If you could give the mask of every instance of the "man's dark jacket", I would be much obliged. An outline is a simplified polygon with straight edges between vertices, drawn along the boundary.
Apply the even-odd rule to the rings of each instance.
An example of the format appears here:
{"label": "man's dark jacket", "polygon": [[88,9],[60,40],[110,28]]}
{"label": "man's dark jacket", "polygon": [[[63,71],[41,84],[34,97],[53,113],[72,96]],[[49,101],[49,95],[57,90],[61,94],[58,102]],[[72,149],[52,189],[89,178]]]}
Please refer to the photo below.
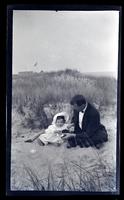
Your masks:
{"label": "man's dark jacket", "polygon": [[74,122],[75,128],[74,132],[77,134],[82,134],[84,132],[86,133],[88,137],[92,137],[97,132],[101,129],[101,130],[104,129],[106,131],[104,126],[100,123],[100,115],[98,111],[97,111],[95,107],[94,107],[89,103],[88,102],[84,115],[82,122],[82,131],[81,128],[79,126],[79,112],[75,111],[74,112],[74,113],[72,120],[73,124]]}

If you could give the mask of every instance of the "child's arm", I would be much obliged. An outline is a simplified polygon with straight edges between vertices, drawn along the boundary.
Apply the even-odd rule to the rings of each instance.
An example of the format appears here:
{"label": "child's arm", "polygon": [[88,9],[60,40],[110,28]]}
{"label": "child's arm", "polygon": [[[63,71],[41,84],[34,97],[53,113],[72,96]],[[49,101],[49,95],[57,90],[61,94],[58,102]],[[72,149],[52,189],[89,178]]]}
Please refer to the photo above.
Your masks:
{"label": "child's arm", "polygon": [[74,125],[72,124],[67,124],[66,129],[63,130],[61,136],[62,138],[66,138],[70,137],[70,133],[72,135],[73,132],[74,134]]}

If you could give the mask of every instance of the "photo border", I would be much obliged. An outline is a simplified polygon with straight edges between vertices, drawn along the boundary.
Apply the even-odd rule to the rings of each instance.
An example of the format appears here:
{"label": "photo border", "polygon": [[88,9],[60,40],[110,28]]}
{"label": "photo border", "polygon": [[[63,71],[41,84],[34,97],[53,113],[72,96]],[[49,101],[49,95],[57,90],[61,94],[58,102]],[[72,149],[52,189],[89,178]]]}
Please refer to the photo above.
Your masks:
{"label": "photo border", "polygon": [[[104,5],[79,5],[81,4],[70,5],[62,4],[64,5],[56,4],[41,5],[29,4],[22,4],[18,5],[14,4],[16,5],[7,5],[7,42],[6,46],[7,48],[6,54],[7,59],[6,63],[7,93],[7,123],[6,144],[6,195],[9,196],[30,196],[28,195],[35,196],[61,196],[70,195],[68,196],[74,195],[78,196],[82,195],[84,196],[107,195],[112,195],[116,196],[120,195],[120,141],[120,135],[121,137],[120,128],[120,118],[121,102],[120,97],[121,99],[121,51],[122,19],[122,7],[120,6]],[[119,41],[118,46],[119,44],[118,51],[118,73],[117,94],[117,133],[116,152],[116,162],[117,166],[116,170],[116,180],[117,192],[79,192],[53,191],[44,191],[46,192],[40,191],[12,191],[10,190],[11,158],[11,126],[12,96],[12,46],[13,18],[13,10],[49,10],[62,11],[66,10],[79,11],[89,11],[96,10],[94,11],[101,10],[99,11],[106,10],[115,10],[119,11]]]}

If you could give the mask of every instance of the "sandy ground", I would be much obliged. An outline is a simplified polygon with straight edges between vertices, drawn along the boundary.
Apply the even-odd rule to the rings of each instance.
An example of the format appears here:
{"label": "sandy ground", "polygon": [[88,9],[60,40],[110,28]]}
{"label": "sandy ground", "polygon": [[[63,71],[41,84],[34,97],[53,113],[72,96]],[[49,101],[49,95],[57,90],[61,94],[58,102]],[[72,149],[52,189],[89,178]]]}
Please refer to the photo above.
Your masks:
{"label": "sandy ground", "polygon": [[[109,136],[109,140],[102,148],[98,150],[92,147],[85,148],[81,148],[77,146],[76,148],[67,149],[64,143],[61,147],[56,147],[51,145],[47,146],[39,146],[36,140],[31,143],[25,143],[24,141],[28,134],[33,132],[31,130],[25,129],[20,126],[21,117],[15,113],[13,113],[12,128],[12,133],[11,158],[11,190],[33,190],[33,188],[26,171],[25,166],[31,168],[40,179],[44,179],[48,173],[48,167],[51,166],[54,170],[54,172],[59,172],[60,167],[63,163],[63,161],[68,162],[68,163],[81,161],[83,166],[87,169],[92,166],[98,165],[99,159],[107,163],[112,169],[116,169],[116,116],[114,111],[111,109],[105,111],[101,116],[101,122],[106,126]],[[19,136],[15,138],[15,132]],[[113,192],[115,189],[113,187]]]}

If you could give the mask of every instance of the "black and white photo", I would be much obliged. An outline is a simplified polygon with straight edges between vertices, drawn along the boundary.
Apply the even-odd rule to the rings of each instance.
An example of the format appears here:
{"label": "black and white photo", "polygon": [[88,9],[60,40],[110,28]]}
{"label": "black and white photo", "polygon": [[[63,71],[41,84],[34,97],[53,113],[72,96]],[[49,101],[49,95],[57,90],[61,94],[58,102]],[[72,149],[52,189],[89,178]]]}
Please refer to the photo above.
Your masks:
{"label": "black and white photo", "polygon": [[10,191],[52,192],[66,192],[93,193],[119,193],[119,142],[120,134],[118,126],[118,114],[119,108],[118,103],[119,99],[118,95],[119,73],[119,14],[120,10],[57,10],[48,10],[12,9],[12,92],[11,115],[10,174]]}

